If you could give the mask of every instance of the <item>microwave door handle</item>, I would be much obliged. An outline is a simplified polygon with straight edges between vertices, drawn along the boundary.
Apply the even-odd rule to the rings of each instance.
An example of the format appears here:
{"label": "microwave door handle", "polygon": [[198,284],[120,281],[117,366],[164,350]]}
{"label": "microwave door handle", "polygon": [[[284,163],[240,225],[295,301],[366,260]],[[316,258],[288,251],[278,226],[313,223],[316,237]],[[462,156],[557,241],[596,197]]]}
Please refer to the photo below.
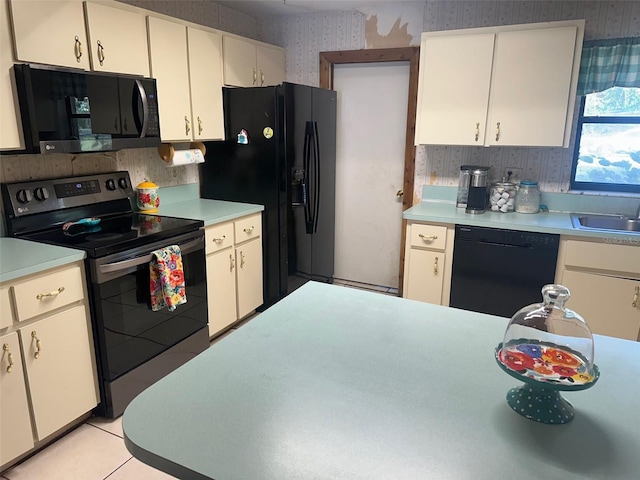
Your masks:
{"label": "microwave door handle", "polygon": [[146,92],[142,83],[140,80],[135,80],[135,84],[137,88],[142,104],[143,109],[142,116],[142,124],[140,134],[141,138],[145,137],[148,129],[149,113],[149,108],[147,96]]}
{"label": "microwave door handle", "polygon": [[[113,273],[150,263],[153,257],[151,253],[134,258],[105,264],[99,266],[100,273]],[[200,237],[192,241],[179,245],[182,254],[186,254],[189,253],[198,247],[203,243],[203,238]]]}

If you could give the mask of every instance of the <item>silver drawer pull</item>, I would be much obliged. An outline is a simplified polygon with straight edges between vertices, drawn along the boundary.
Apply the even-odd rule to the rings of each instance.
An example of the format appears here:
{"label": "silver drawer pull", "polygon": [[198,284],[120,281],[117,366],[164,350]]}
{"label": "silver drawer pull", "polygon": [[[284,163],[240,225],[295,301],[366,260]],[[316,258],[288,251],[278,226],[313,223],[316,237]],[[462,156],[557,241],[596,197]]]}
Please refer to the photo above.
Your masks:
{"label": "silver drawer pull", "polygon": [[40,293],[36,295],[36,299],[40,300],[47,297],[54,297],[58,295],[64,291],[66,289],[62,286],[57,289],[57,290],[47,293]]}
{"label": "silver drawer pull", "polygon": [[10,348],[8,344],[5,343],[3,346],[3,350],[8,353],[7,354],[8,366],[6,367],[6,371],[7,373],[11,373],[13,369],[14,362],[12,353],[10,352]]}
{"label": "silver drawer pull", "polygon": [[42,348],[41,343],[38,337],[37,336],[37,332],[32,330],[31,335],[32,337],[35,341],[36,346],[36,350],[34,354],[34,358],[37,359],[40,357],[40,353]]}
{"label": "silver drawer pull", "polygon": [[419,237],[424,241],[433,241],[439,238],[438,237],[437,235],[430,235],[430,236],[422,234],[419,234]]}
{"label": "silver drawer pull", "polygon": [[253,232],[254,228],[254,226],[250,226],[252,227],[246,228],[245,227],[244,232],[248,234],[251,234]]}
{"label": "silver drawer pull", "polygon": [[634,292],[633,300],[632,303],[632,307],[635,308],[637,307],[640,294],[640,287],[638,286],[636,286]]}
{"label": "silver drawer pull", "polygon": [[435,257],[434,264],[434,275],[438,275],[438,257]]}
{"label": "silver drawer pull", "polygon": [[213,238],[213,241],[216,243],[220,243],[224,241],[226,237],[224,234],[223,236],[215,238]]}

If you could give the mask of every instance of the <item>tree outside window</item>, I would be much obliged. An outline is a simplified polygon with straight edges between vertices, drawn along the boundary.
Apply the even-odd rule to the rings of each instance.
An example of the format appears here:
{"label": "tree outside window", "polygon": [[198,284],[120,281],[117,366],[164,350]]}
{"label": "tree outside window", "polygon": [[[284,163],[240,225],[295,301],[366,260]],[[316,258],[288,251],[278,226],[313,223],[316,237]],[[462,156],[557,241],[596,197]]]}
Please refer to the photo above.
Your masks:
{"label": "tree outside window", "polygon": [[571,188],[579,190],[593,190],[623,192],[640,192],[640,88],[613,87],[601,92],[585,95],[581,105],[574,159],[572,170]]}

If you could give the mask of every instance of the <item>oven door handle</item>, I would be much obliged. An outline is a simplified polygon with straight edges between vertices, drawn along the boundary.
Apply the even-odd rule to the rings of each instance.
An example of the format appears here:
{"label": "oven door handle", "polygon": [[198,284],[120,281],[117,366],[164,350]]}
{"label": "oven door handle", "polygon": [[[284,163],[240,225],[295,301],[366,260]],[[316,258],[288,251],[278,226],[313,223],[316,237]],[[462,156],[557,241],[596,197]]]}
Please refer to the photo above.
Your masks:
{"label": "oven door handle", "polygon": [[[150,263],[152,259],[153,255],[150,253],[144,255],[129,259],[101,265],[98,268],[100,272],[104,274],[117,272],[141,265]],[[199,238],[181,245],[178,245],[182,254],[188,253],[203,244],[204,238],[199,236]]]}

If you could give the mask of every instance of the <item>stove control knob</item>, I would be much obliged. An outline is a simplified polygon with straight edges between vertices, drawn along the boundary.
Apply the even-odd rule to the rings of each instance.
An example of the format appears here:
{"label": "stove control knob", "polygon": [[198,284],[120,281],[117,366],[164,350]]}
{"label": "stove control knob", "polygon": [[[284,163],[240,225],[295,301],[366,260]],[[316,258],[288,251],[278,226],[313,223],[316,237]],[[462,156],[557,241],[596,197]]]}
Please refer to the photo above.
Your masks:
{"label": "stove control knob", "polygon": [[34,190],[34,194],[35,198],[39,201],[43,201],[49,198],[49,193],[46,187],[39,187]]}
{"label": "stove control knob", "polygon": [[121,187],[119,188],[126,189],[128,186],[128,182],[126,178],[127,177],[122,177],[118,179],[118,185]]}
{"label": "stove control knob", "polygon": [[106,188],[111,191],[112,191],[116,190],[116,185],[114,180],[112,179],[108,179],[106,182]]}
{"label": "stove control knob", "polygon": [[32,199],[32,195],[29,189],[22,189],[17,192],[16,197],[19,203],[25,204],[30,202]]}

